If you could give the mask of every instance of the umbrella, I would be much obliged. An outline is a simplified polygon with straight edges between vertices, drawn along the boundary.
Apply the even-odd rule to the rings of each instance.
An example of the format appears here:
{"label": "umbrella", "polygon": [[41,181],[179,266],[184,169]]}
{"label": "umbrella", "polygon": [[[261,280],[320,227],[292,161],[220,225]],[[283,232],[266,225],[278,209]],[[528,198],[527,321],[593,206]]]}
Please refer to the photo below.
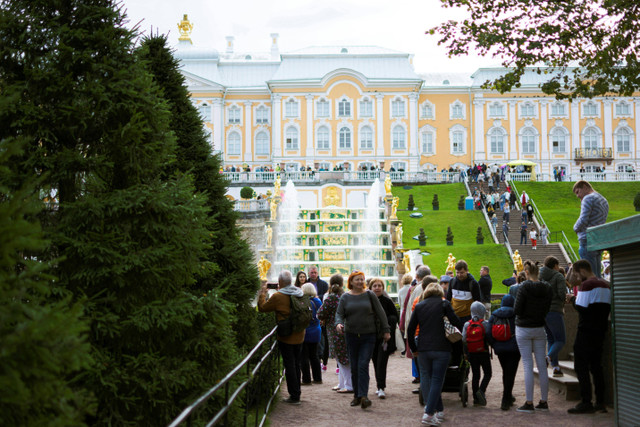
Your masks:
{"label": "umbrella", "polygon": [[527,160],[515,160],[507,163],[508,166],[527,165],[525,166],[535,166],[537,163]]}

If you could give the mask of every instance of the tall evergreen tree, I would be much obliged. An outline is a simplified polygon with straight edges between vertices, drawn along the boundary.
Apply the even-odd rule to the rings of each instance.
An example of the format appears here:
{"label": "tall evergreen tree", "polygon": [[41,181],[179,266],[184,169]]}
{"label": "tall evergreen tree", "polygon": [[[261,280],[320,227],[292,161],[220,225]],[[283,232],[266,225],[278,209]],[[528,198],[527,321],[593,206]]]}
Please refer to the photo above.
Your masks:
{"label": "tall evergreen tree", "polygon": [[[42,207],[32,183],[17,184],[8,166],[20,151],[20,144],[13,138],[0,139],[0,425],[57,425],[62,426],[81,425],[91,406],[89,395],[72,378],[90,366],[89,347],[86,341],[87,325],[80,320],[82,304],[69,304],[69,298],[52,302],[50,284],[53,279],[48,272],[52,270],[48,263],[40,261],[32,255],[41,251],[46,245],[36,215]],[[0,110],[12,107],[0,98]]]}
{"label": "tall evergreen tree", "polygon": [[2,3],[0,26],[0,96],[6,97],[12,108],[0,110],[0,139],[24,134],[29,140],[24,155],[11,166],[22,181],[42,175],[41,192],[59,203],[41,215],[45,231],[52,242],[45,255],[60,259],[54,271],[61,291],[71,291],[77,301],[86,301],[84,313],[90,327],[89,338],[94,365],[83,377],[83,383],[97,398],[97,410],[91,424],[160,425],[175,417],[192,398],[211,384],[208,372],[226,361],[212,348],[216,340],[234,341],[228,322],[235,307],[212,293],[205,295],[192,292],[195,277],[218,269],[204,258],[209,245],[207,198],[196,195],[191,176],[166,167],[175,161],[176,142],[168,126],[170,115],[151,79],[132,52],[132,41],[137,34],[124,28],[124,17],[113,0],[16,0]]}
{"label": "tall evergreen tree", "polygon": [[179,62],[172,54],[165,35],[153,35],[144,39],[138,52],[155,81],[160,88],[171,112],[170,127],[176,136],[178,145],[177,160],[172,166],[179,171],[193,173],[196,190],[206,196],[206,204],[210,211],[209,230],[212,236],[212,247],[206,252],[206,259],[215,264],[215,268],[209,276],[201,275],[196,286],[198,290],[207,292],[213,288],[223,298],[234,303],[237,311],[237,321],[234,328],[238,338],[238,347],[251,347],[255,341],[255,311],[249,307],[249,301],[254,297],[259,285],[257,270],[248,244],[241,238],[236,223],[237,215],[232,206],[225,196],[227,189],[227,183],[219,172],[221,164],[219,156],[212,155],[200,115],[191,102],[184,78],[179,69]]}

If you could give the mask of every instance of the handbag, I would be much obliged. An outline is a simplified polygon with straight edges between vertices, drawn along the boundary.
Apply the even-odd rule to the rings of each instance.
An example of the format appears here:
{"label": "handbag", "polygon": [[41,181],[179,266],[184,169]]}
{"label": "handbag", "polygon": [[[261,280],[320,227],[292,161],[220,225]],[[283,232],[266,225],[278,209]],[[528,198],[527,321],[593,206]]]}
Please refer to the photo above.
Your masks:
{"label": "handbag", "polygon": [[399,327],[395,327],[395,334],[396,346],[398,351],[403,352],[405,351],[405,345],[404,340],[400,331]]}
{"label": "handbag", "polygon": [[[445,313],[443,316],[444,330],[446,338],[452,343],[456,343],[462,339],[462,334],[459,329],[455,326],[451,324],[448,318]],[[443,301],[443,309],[445,308],[445,304]]]}
{"label": "handbag", "polygon": [[376,338],[379,340],[383,339],[384,334],[382,331],[381,322],[375,310],[373,299],[376,295],[372,293],[374,292],[367,291],[371,306],[374,316],[374,320],[376,328]]}

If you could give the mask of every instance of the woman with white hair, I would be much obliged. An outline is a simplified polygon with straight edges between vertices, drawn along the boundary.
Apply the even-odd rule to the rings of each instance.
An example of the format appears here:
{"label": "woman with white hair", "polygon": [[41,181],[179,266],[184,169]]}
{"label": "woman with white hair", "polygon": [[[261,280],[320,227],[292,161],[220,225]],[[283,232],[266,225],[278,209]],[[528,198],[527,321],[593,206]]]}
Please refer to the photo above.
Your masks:
{"label": "woman with white hair", "polygon": [[302,373],[302,385],[311,385],[313,375],[313,383],[322,384],[322,373],[318,351],[318,346],[321,336],[321,326],[317,316],[317,312],[322,303],[317,296],[317,292],[315,286],[311,283],[304,283],[301,288],[303,294],[309,296],[311,304],[312,314],[312,319],[305,332],[305,336],[302,348],[301,373]]}

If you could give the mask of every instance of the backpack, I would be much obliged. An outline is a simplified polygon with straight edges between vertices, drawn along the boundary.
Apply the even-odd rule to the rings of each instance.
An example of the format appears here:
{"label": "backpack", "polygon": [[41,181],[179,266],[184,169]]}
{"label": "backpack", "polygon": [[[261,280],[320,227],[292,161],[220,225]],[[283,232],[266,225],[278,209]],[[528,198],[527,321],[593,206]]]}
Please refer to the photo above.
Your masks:
{"label": "backpack", "polygon": [[466,337],[467,347],[469,353],[478,353],[486,351],[485,338],[485,330],[482,319],[475,320],[470,320],[467,328]]}
{"label": "backpack", "polygon": [[497,341],[505,342],[510,340],[512,338],[512,334],[509,321],[507,318],[495,317],[495,321],[492,326],[491,333],[493,338]]}
{"label": "backpack", "polygon": [[310,324],[313,319],[313,314],[310,299],[308,295],[304,295],[301,297],[290,295],[290,313],[288,317],[278,322],[277,334],[280,336],[288,336],[292,334],[304,331]]}

